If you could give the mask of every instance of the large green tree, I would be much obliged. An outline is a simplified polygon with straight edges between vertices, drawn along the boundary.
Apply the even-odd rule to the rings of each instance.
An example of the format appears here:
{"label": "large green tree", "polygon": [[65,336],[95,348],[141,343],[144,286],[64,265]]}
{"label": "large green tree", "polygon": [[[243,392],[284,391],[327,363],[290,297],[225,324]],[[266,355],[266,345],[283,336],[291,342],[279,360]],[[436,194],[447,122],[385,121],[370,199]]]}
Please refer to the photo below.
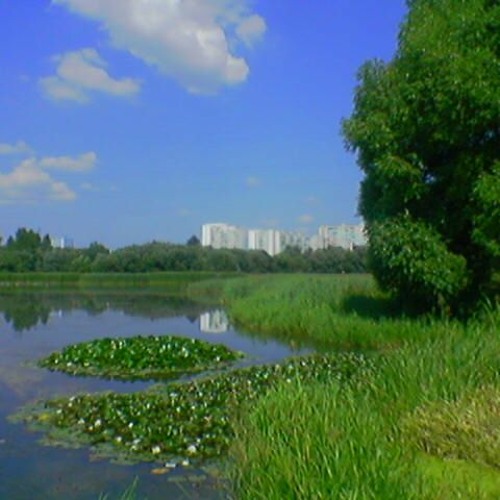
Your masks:
{"label": "large green tree", "polygon": [[360,69],[353,114],[342,124],[348,148],[356,152],[364,177],[361,186],[359,209],[367,225],[373,271],[380,284],[393,293],[425,307],[445,308],[454,307],[480,292],[489,283],[500,254],[500,3],[496,0],[412,0],[407,2],[409,11],[400,31],[398,50],[391,62],[369,61]]}

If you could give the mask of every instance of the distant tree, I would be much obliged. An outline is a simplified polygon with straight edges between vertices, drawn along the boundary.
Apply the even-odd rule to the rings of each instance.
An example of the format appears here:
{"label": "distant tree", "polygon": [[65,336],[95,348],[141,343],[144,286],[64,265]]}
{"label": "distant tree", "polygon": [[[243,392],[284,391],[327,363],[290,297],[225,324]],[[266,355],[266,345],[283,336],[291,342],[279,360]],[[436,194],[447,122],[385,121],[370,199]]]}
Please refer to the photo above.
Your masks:
{"label": "distant tree", "polygon": [[42,244],[42,239],[38,233],[30,229],[23,228],[19,228],[16,233],[14,238],[9,238],[7,243],[7,247],[12,250],[31,251],[33,252],[40,249]]}
{"label": "distant tree", "polygon": [[189,246],[200,246],[201,244],[200,240],[199,239],[196,235],[193,235],[188,239],[186,244]]}
{"label": "distant tree", "polygon": [[276,270],[284,272],[306,272],[310,270],[310,261],[298,246],[288,246],[284,251],[277,255],[274,259],[276,266]]}
{"label": "distant tree", "polygon": [[50,237],[47,233],[43,238],[41,242],[41,250],[43,251],[47,251],[51,249],[52,247],[52,245]]}
{"label": "distant tree", "polygon": [[92,242],[89,246],[84,252],[87,257],[93,262],[96,258],[97,256],[101,254],[106,255],[110,252],[108,248],[102,244],[97,242]]}
{"label": "distant tree", "polygon": [[349,147],[358,154],[358,162],[365,175],[362,182],[359,209],[367,226],[372,269],[379,283],[404,301],[418,303],[425,308],[453,308],[478,296],[481,289],[489,284],[500,250],[500,2],[491,0],[410,0],[408,18],[401,29],[396,57],[390,62],[370,61],[360,69],[353,114],[344,124],[344,133]]}

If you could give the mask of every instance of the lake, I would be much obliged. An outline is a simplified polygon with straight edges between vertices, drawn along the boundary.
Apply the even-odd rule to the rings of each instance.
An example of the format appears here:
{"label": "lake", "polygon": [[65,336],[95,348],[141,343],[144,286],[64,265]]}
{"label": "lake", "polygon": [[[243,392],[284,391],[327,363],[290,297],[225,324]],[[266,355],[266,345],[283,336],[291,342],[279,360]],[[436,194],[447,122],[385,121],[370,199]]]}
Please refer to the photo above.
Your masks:
{"label": "lake", "polygon": [[116,498],[138,477],[137,498],[160,499],[182,499],[191,498],[216,499],[227,498],[227,494],[199,469],[179,467],[164,475],[156,475],[151,472],[161,464],[149,463],[122,465],[94,458],[90,449],[68,449],[44,446],[38,442],[43,435],[28,431],[24,425],[10,423],[7,418],[26,404],[60,395],[66,396],[78,393],[108,390],[127,392],[142,390],[153,383],[108,381],[90,378],[79,378],[35,367],[37,360],[67,345],[104,337],[171,334],[224,344],[232,349],[244,352],[247,356],[235,366],[276,362],[291,355],[304,354],[307,350],[296,350],[282,342],[257,336],[235,329],[229,323],[223,310],[156,293],[119,291],[113,292],[60,293],[37,291],[5,293],[0,294],[0,499],[97,499],[101,493],[107,493],[109,500]]}

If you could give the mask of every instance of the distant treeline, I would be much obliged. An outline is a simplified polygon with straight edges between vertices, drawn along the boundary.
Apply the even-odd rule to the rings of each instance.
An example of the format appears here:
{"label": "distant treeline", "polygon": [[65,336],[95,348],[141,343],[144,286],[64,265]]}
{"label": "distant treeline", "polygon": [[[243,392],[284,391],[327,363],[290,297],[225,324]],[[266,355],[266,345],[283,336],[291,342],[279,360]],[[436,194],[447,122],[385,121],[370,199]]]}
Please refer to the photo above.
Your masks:
{"label": "distant treeline", "polygon": [[0,272],[32,272],[115,273],[143,273],[171,271],[205,271],[259,273],[282,272],[347,273],[362,273],[367,271],[367,253],[365,248],[356,248],[351,251],[335,247],[315,251],[309,250],[305,251],[292,247],[273,257],[259,250],[215,249],[200,246],[197,238],[191,238],[186,245],[157,242],[128,246],[112,252],[100,243],[92,243],[88,248],[78,249],[69,248],[65,249],[53,248],[48,237],[42,237],[34,231],[22,228],[0,248]]}

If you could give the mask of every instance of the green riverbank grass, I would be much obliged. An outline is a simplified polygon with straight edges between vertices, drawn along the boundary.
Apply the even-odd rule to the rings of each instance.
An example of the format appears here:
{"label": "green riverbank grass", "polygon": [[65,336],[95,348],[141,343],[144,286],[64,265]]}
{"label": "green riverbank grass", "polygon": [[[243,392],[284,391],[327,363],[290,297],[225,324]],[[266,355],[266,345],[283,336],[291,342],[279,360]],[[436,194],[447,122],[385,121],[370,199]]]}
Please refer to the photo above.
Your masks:
{"label": "green riverbank grass", "polygon": [[81,289],[115,289],[140,288],[160,289],[165,293],[169,292],[184,293],[188,285],[199,281],[219,279],[227,279],[235,275],[235,273],[192,271],[194,272],[117,273],[62,273],[58,272],[42,273],[37,272],[23,273],[0,273],[0,288],[6,290],[20,288],[26,288]]}
{"label": "green riverbank grass", "polygon": [[337,349],[388,349],[396,347],[405,341],[443,335],[448,327],[447,323],[425,318],[416,319],[397,315],[397,306],[378,290],[372,277],[368,275],[303,275],[261,275],[236,278],[226,281],[210,280],[188,286],[188,294],[199,295],[205,290],[213,296],[219,294],[219,302],[226,306],[232,323],[256,335],[281,339],[300,346],[313,346],[320,350]]}
{"label": "green riverbank grass", "polygon": [[[335,382],[294,386],[283,385],[267,394],[255,404],[246,416],[239,420],[231,453],[235,466],[232,473],[236,496],[243,499],[314,498],[374,498],[378,499],[423,498],[461,498],[472,499],[500,497],[500,491],[495,487],[500,473],[498,467],[489,467],[481,477],[489,478],[483,485],[482,480],[453,483],[439,479],[436,470],[447,470],[443,464],[449,453],[441,447],[443,442],[452,442],[457,456],[465,458],[462,468],[477,469],[478,456],[471,452],[477,443],[478,432],[463,433],[463,428],[443,425],[433,427],[426,437],[427,443],[434,443],[424,447],[413,431],[419,425],[427,430],[428,412],[420,409],[438,408],[451,419],[450,413],[442,410],[449,405],[466,406],[467,396],[482,387],[498,388],[500,380],[500,309],[496,308],[486,317],[464,326],[454,322],[439,322],[439,329],[445,328],[446,334],[426,334],[421,341],[410,340],[400,349],[390,351],[379,359],[372,378],[366,383],[341,392]],[[481,428],[485,421],[496,422],[486,408],[490,403],[488,397],[476,397],[474,401],[479,406],[467,422],[468,427]],[[494,427],[486,443],[496,446],[495,457],[498,453],[498,427]],[[432,463],[420,457],[425,450],[434,453]],[[406,426],[408,421],[413,422],[413,429]],[[437,328],[431,322],[426,328]]]}
{"label": "green riverbank grass", "polygon": [[[264,337],[279,337],[292,343],[317,346],[322,349],[378,349],[379,355],[370,356],[370,367],[348,381],[336,370],[320,366],[320,377],[297,377],[279,367],[277,379],[264,366],[180,384],[161,385],[159,390],[131,395],[82,395],[76,412],[73,399],[51,400],[37,412],[18,417],[46,432],[53,445],[60,429],[61,444],[71,436],[80,444],[102,447],[103,453],[115,453],[118,448],[140,460],[167,459],[173,455],[182,456],[194,445],[201,458],[219,456],[230,446],[229,468],[236,498],[251,499],[313,498],[322,499],[463,499],[499,498],[497,461],[484,458],[486,448],[497,457],[496,410],[490,411],[491,391],[498,391],[500,380],[500,309],[497,305],[466,324],[444,318],[411,318],[397,315],[397,307],[378,291],[370,276],[264,275],[187,284],[185,289],[190,297],[207,297],[226,306],[233,323]],[[310,372],[310,364],[299,357],[293,362],[296,368]],[[480,456],[470,451],[476,449],[478,434],[486,441]],[[164,443],[177,443],[173,449],[164,449]],[[237,400],[238,411],[229,410]],[[441,425],[427,425],[435,418]],[[494,425],[491,435],[483,429]],[[453,474],[465,478],[454,482]],[[463,417],[453,420],[456,410]]]}

